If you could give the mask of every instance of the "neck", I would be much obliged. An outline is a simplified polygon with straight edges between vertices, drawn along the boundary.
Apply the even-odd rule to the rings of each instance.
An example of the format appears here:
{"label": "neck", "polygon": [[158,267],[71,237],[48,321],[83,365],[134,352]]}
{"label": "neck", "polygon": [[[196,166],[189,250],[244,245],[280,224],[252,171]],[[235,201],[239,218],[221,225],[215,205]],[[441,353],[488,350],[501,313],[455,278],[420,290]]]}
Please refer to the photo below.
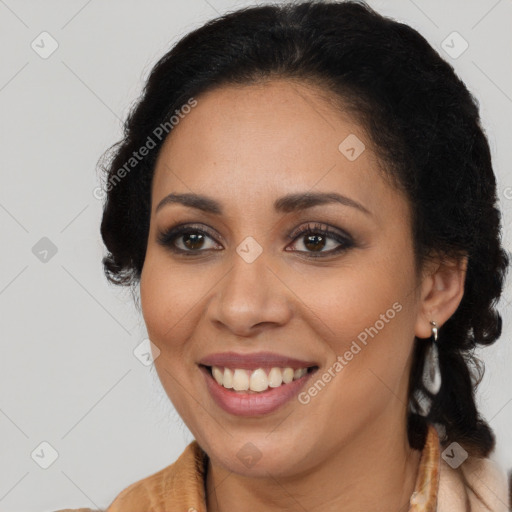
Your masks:
{"label": "neck", "polygon": [[420,460],[421,452],[410,448],[404,420],[399,425],[394,421],[383,422],[383,418],[377,418],[375,422],[360,432],[344,446],[333,452],[332,456],[320,465],[300,474],[285,477],[251,478],[234,473],[209,461],[206,478],[207,492],[207,511],[212,512],[265,510],[271,512],[291,511],[326,512],[358,512],[362,510],[385,512],[409,511],[409,499],[414,490]]}

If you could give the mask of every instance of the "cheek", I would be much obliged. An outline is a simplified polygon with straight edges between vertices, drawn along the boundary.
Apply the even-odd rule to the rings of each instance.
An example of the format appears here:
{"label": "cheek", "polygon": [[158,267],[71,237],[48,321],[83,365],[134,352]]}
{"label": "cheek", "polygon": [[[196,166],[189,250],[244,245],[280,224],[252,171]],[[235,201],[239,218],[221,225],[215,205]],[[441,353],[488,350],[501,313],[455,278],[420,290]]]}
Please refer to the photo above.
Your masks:
{"label": "cheek", "polygon": [[333,336],[338,339],[345,340],[357,337],[361,332],[377,323],[377,330],[383,331],[384,326],[395,324],[400,316],[397,310],[403,309],[410,300],[414,298],[410,291],[411,287],[409,283],[412,278],[406,266],[387,266],[377,263],[371,265],[366,262],[352,265],[337,269],[328,268],[321,271],[316,270],[313,274],[304,274],[294,281],[294,292],[304,305],[303,311],[310,312],[311,320],[315,319],[321,331],[327,336]]}
{"label": "cheek", "polygon": [[190,275],[173,268],[169,258],[148,255],[145,262],[141,276],[140,285],[141,308],[148,333],[151,340],[158,345],[161,350],[166,351],[175,349],[177,341],[186,339],[187,335],[193,324],[193,320],[200,312],[200,299],[206,291],[206,285],[205,280],[191,279]]}
{"label": "cheek", "polygon": [[148,251],[140,280],[140,295],[142,312],[149,339],[161,350],[155,361],[155,366],[161,384],[172,404],[187,424],[193,415],[190,409],[190,404],[187,400],[188,395],[182,389],[189,387],[191,368],[182,363],[189,358],[187,340],[190,336],[194,326],[193,315],[197,315],[194,306],[201,295],[200,290],[193,290],[193,284],[184,275],[171,267],[169,260]]}
{"label": "cheek", "polygon": [[390,248],[386,258],[367,259],[336,269],[323,269],[322,273],[316,272],[315,279],[300,277],[293,292],[303,299],[309,324],[316,326],[317,335],[324,341],[327,349],[329,366],[338,361],[339,365],[332,371],[343,377],[334,379],[356,392],[377,382],[379,377],[393,387],[403,377],[414,338],[415,311],[414,279],[413,261],[392,253]]}
{"label": "cheek", "polygon": [[384,280],[376,281],[376,274],[366,273],[358,278],[345,276],[338,284],[346,284],[347,288],[331,287],[330,291],[322,293],[318,291],[308,296],[308,304],[315,304],[315,311],[321,319],[318,332],[329,349],[326,364],[302,396],[302,404],[308,401],[315,410],[315,415],[331,418],[330,425],[339,435],[342,431],[348,436],[355,424],[363,425],[391,407],[401,407],[406,401],[406,388],[408,381],[409,362],[414,338],[413,304],[401,294],[393,284]]}

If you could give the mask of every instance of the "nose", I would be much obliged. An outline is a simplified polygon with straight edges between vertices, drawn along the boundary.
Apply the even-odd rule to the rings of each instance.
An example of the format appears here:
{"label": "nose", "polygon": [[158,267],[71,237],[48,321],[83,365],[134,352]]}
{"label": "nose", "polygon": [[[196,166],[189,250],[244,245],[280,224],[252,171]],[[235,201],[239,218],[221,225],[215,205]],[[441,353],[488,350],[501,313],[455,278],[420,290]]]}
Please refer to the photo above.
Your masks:
{"label": "nose", "polygon": [[210,321],[216,324],[217,328],[223,328],[238,336],[245,337],[253,336],[263,328],[271,325],[275,327],[284,325],[290,320],[292,313],[292,300],[293,294],[286,284],[284,279],[275,268],[271,268],[271,264],[264,251],[252,262],[246,260],[234,250],[230,269],[214,289],[215,293],[209,304],[207,315]]}

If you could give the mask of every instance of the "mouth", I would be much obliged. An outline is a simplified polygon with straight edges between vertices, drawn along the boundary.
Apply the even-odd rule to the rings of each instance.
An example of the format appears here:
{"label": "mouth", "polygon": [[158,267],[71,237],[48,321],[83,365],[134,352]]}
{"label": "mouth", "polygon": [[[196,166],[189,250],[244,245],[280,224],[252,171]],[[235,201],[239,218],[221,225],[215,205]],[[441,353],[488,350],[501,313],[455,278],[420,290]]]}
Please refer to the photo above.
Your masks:
{"label": "mouth", "polygon": [[261,367],[253,369],[221,367],[199,364],[200,369],[204,376],[207,389],[214,402],[223,410],[231,415],[251,417],[269,414],[277,410],[297,396],[306,383],[318,370],[318,365],[298,368],[284,367]]}
{"label": "mouth", "polygon": [[242,394],[260,394],[286,385],[318,370],[318,366],[314,365],[313,366],[297,368],[285,367],[260,367],[253,370],[242,368],[231,368],[219,366],[215,366],[199,365],[205,369],[218,385],[237,393]]}

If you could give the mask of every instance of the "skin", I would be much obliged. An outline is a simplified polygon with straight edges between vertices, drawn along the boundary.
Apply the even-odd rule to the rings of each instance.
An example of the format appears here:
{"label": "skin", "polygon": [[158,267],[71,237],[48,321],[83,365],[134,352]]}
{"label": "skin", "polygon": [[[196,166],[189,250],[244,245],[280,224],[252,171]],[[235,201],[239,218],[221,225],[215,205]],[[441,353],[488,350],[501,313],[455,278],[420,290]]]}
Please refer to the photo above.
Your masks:
{"label": "skin", "polygon": [[[207,478],[207,507],[209,511],[314,511],[407,510],[419,466],[420,452],[409,448],[406,431],[407,389],[414,337],[430,338],[430,319],[442,325],[455,311],[463,295],[465,263],[432,260],[419,276],[415,271],[410,222],[410,204],[383,176],[369,138],[354,118],[334,108],[320,88],[287,80],[275,80],[251,86],[224,86],[197,97],[198,105],[174,127],[158,158],[152,188],[152,207],[147,252],[140,283],[141,305],[149,337],[161,352],[155,363],[160,380],[174,406],[209,458]],[[306,406],[295,399],[271,414],[249,418],[231,415],[219,408],[210,397],[197,362],[208,354],[225,351],[248,353],[267,350],[318,363],[321,376],[361,333],[397,302],[403,307]],[[314,258],[304,234],[292,240],[286,236],[309,223],[329,226],[335,231],[344,230],[356,241],[340,253]],[[364,205],[369,214],[347,205],[329,204],[291,213],[275,213],[272,202],[286,194],[310,191],[338,192]],[[182,223],[211,228],[216,237],[206,238],[194,257],[176,254],[156,241],[159,232]],[[201,193],[221,202],[224,212],[217,216],[178,204],[166,205],[156,213],[157,204],[169,193]],[[349,134],[355,134],[367,147],[355,161],[349,161],[337,148]],[[263,248],[259,258],[248,264],[235,250],[250,235]],[[257,447],[261,457],[255,465],[247,468],[236,455],[248,441]],[[330,237],[317,249],[324,253],[341,245]],[[179,248],[187,251],[183,236],[174,241]]]}

